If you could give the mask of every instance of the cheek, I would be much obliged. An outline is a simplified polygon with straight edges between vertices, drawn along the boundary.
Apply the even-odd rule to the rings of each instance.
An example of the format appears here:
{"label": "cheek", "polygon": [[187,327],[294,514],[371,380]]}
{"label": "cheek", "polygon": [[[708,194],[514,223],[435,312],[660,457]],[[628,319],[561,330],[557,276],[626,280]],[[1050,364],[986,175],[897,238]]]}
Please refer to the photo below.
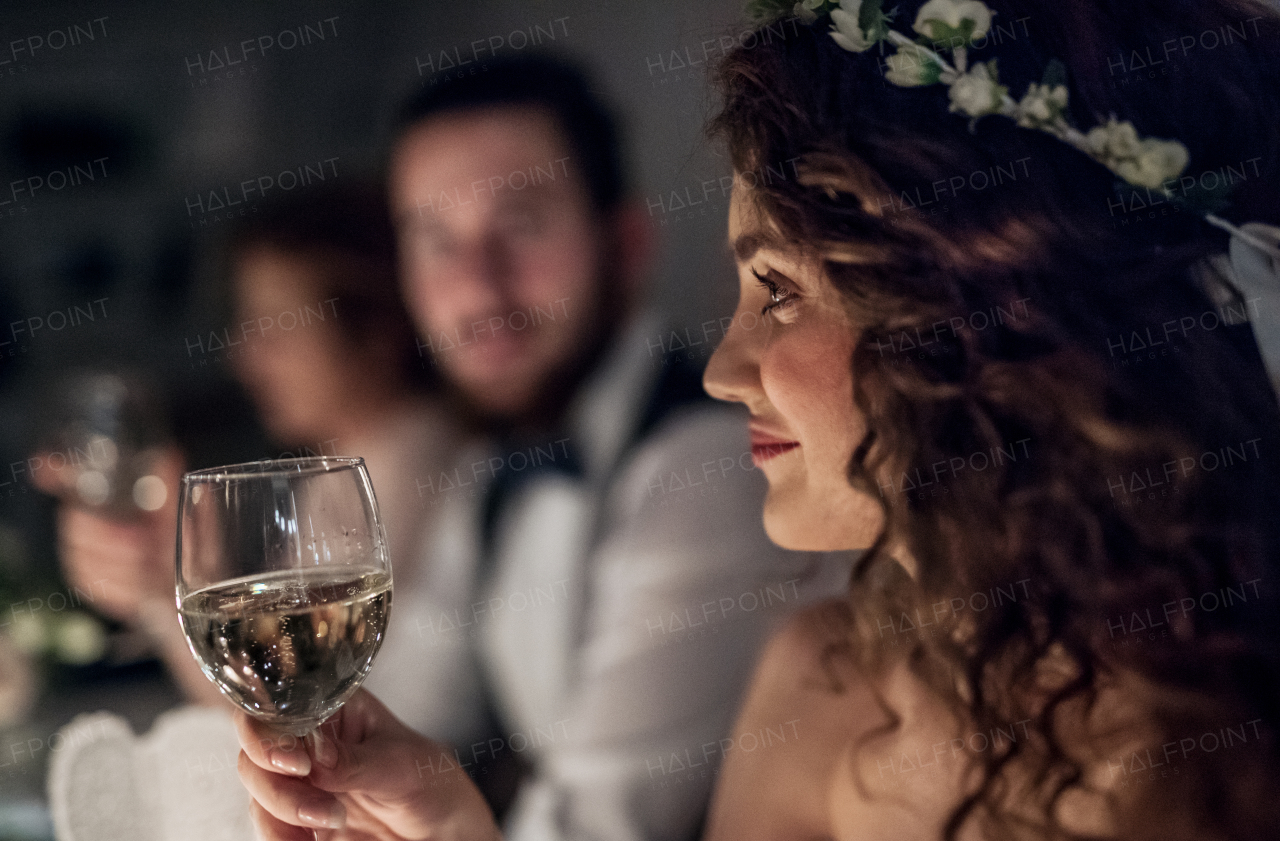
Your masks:
{"label": "cheek", "polygon": [[522,281],[517,285],[519,298],[525,306],[546,308],[554,304],[557,310],[568,309],[571,318],[573,310],[584,312],[590,310],[589,297],[594,295],[599,268],[596,242],[581,226],[571,225],[562,229],[547,239],[518,250],[514,257]]}
{"label": "cheek", "polygon": [[262,369],[272,380],[274,386],[282,390],[295,390],[302,388],[328,390],[337,373],[342,370],[344,360],[337,354],[334,341],[314,330],[308,333],[301,332],[278,341],[273,348],[264,348]]}
{"label": "cheek", "polygon": [[785,418],[809,454],[813,456],[850,453],[861,430],[853,405],[851,368],[852,342],[844,329],[815,330],[796,337],[781,337],[768,348],[761,362],[761,382],[770,401]]}
{"label": "cheek", "polygon": [[408,265],[406,302],[413,320],[420,330],[434,333],[448,330],[454,326],[456,305],[454,301],[459,285],[417,266]]}

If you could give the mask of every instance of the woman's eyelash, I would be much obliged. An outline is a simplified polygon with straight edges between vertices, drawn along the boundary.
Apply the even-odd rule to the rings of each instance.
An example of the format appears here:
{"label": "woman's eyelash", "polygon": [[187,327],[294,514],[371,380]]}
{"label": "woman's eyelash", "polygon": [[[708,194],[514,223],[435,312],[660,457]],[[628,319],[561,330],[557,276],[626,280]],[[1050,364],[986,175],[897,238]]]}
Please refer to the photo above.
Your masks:
{"label": "woman's eyelash", "polygon": [[794,295],[789,289],[752,268],[750,271],[760,284],[766,288],[770,295],[770,302],[761,311],[761,316],[791,302]]}

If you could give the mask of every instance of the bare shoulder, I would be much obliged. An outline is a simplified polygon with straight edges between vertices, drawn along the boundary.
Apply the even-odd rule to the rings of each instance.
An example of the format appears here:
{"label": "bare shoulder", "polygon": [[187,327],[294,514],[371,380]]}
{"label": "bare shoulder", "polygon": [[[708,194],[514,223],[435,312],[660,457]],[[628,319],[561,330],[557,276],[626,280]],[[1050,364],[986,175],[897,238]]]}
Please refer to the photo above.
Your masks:
{"label": "bare shoulder", "polygon": [[827,837],[832,834],[827,795],[843,750],[879,721],[880,711],[840,647],[848,637],[849,608],[841,601],[821,602],[797,614],[772,638],[761,660],[735,730],[733,745],[743,749],[727,752],[708,823],[707,841],[783,841]]}
{"label": "bare shoulder", "polygon": [[810,691],[822,685],[834,692],[856,675],[847,649],[852,619],[849,606],[844,599],[833,599],[817,603],[794,614],[769,642],[764,651],[753,682],[753,694],[759,691],[806,688]]}

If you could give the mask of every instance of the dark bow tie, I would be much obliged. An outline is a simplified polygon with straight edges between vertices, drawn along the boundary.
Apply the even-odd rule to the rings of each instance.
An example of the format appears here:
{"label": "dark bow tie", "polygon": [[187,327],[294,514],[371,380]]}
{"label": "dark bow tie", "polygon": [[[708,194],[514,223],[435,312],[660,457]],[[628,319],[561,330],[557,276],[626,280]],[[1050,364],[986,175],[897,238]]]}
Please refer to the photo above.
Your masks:
{"label": "dark bow tie", "polygon": [[516,492],[530,482],[550,474],[560,474],[572,479],[581,479],[584,474],[582,462],[570,438],[566,436],[555,436],[536,443],[505,441],[498,454],[488,461],[494,478],[485,497],[482,513],[483,550],[487,557],[493,550],[494,531],[502,509]]}

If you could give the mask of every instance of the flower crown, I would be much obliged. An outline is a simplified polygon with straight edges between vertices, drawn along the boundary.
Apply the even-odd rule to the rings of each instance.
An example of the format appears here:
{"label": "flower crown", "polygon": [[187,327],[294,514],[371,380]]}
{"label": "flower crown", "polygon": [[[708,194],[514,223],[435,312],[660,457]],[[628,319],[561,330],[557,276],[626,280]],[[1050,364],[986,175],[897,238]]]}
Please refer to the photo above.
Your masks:
{"label": "flower crown", "polygon": [[[970,130],[981,116],[998,115],[1014,119],[1021,127],[1047,132],[1100,163],[1129,185],[1157,191],[1172,202],[1187,203],[1185,195],[1175,194],[1168,184],[1181,176],[1189,161],[1188,149],[1179,141],[1140,137],[1131,122],[1110,117],[1107,122],[1084,133],[1068,122],[1066,68],[1057,58],[1050,62],[1040,83],[1031,83],[1020,101],[1011,98],[1008,87],[1000,84],[995,60],[969,66],[967,52],[974,42],[986,38],[995,13],[980,0],[929,0],[919,9],[913,27],[915,40],[889,27],[897,11],[883,12],[882,0],[750,0],[747,13],[758,22],[791,15],[810,25],[825,15],[830,17],[832,39],[844,50],[860,53],[885,40],[898,48],[887,60],[886,81],[906,88],[940,83],[949,86],[950,111],[970,116]],[[1209,196],[1197,210],[1207,222],[1276,260],[1280,261],[1280,233],[1261,234],[1250,226],[1238,227],[1211,212],[1225,203],[1220,196]],[[941,51],[951,52],[952,62],[942,56]],[[1280,272],[1278,261],[1273,271]]]}
{"label": "flower crown", "polygon": [[[968,65],[967,50],[975,42],[986,38],[994,14],[981,0],[930,0],[921,7],[914,22],[915,40],[889,27],[895,13],[884,13],[881,0],[799,0],[753,0],[748,10],[759,19],[791,14],[806,23],[815,23],[822,15],[830,15],[832,39],[847,52],[864,52],[883,40],[895,45],[898,51],[887,59],[886,80],[898,86],[911,87],[942,83],[949,87],[950,111],[971,117],[971,125],[983,116],[998,115],[1014,119],[1020,126],[1049,133],[1104,165],[1122,180],[1134,186],[1171,193],[1165,184],[1181,175],[1189,160],[1187,148],[1178,141],[1140,137],[1131,122],[1111,120],[1084,133],[1067,122],[1068,93],[1064,66],[1057,60],[1051,62],[1041,83],[1031,83],[1022,98],[1016,101],[999,81],[995,60]],[[941,53],[950,52],[950,62]]]}

